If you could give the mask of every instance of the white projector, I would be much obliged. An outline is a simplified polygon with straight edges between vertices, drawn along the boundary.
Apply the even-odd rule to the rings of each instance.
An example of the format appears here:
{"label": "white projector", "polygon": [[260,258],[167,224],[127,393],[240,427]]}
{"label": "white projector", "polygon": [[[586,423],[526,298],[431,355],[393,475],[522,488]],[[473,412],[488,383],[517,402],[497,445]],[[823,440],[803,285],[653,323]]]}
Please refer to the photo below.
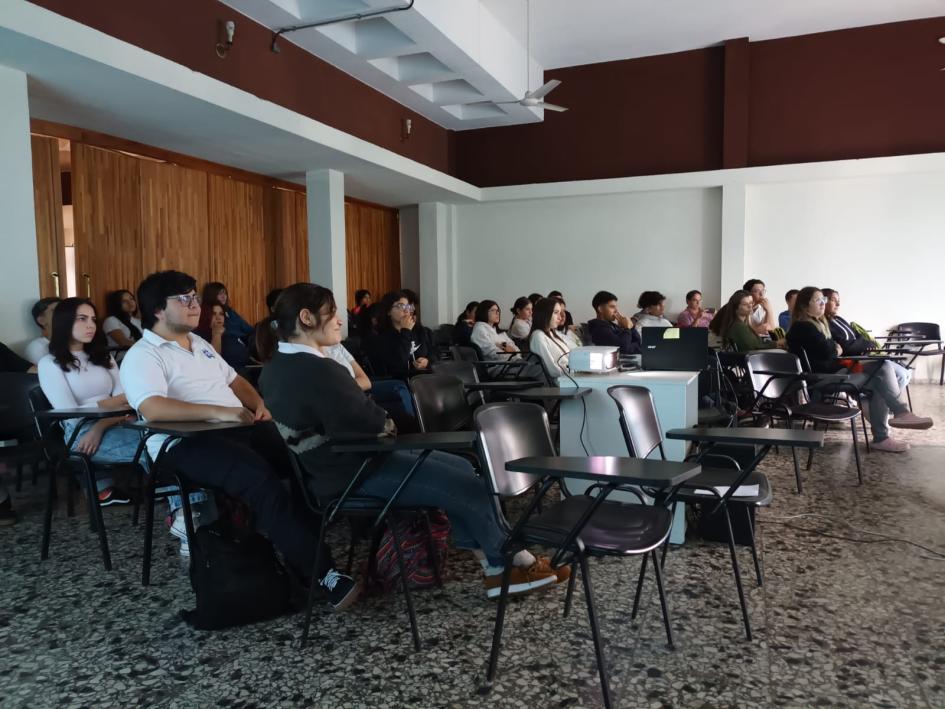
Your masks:
{"label": "white projector", "polygon": [[611,346],[586,346],[573,349],[569,352],[568,359],[569,369],[573,372],[611,372],[617,370],[619,363],[619,348]]}

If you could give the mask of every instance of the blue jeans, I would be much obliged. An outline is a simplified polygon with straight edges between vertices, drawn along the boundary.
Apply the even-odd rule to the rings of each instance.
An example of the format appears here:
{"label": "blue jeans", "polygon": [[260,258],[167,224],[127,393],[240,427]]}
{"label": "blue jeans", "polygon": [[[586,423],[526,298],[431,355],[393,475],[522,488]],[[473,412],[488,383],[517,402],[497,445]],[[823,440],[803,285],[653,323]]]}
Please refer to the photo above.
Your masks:
{"label": "blue jeans", "polygon": [[[491,566],[504,566],[502,550],[507,534],[497,515],[496,504],[484,479],[476,476],[472,466],[466,459],[434,450],[415,473],[398,499],[398,507],[425,506],[440,508],[449,515],[455,545],[459,548],[482,551]],[[419,451],[399,451],[391,454],[381,466],[362,483],[358,492],[371,496],[388,498],[393,493],[417,458]]]}
{"label": "blue jeans", "polygon": [[397,409],[402,409],[404,413],[414,416],[415,412],[411,396],[407,385],[401,380],[373,380],[370,394],[377,404],[386,410]]}
{"label": "blue jeans", "polygon": [[[133,459],[140,441],[140,436],[139,432],[119,426],[113,426],[104,433],[98,449],[91,458],[93,464],[107,464],[130,463]],[[113,486],[113,479],[108,471],[96,471],[96,487],[99,492]],[[67,444],[81,419],[69,419],[62,424]],[[96,422],[90,421],[84,424],[75,439],[72,447],[73,451],[81,439]]]}
{"label": "blue jeans", "polygon": [[908,407],[898,399],[900,389],[896,374],[891,362],[884,361],[879,364],[879,370],[870,378],[870,374],[877,365],[866,364],[867,372],[852,374],[849,379],[854,386],[871,391],[872,395],[870,399],[869,412],[874,441],[879,442],[889,437],[887,417],[890,410],[895,415],[908,411]]}

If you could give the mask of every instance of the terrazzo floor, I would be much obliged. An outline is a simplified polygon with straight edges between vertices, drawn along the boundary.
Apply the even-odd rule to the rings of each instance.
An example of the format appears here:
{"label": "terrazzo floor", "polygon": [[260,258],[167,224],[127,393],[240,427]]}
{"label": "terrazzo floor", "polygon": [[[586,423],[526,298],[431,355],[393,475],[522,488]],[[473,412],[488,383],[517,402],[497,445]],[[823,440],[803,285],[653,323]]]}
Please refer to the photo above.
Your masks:
{"label": "terrazzo floor", "polygon": [[[482,594],[477,565],[460,552],[451,556],[446,587],[415,594],[424,650],[414,654],[400,596],[368,597],[347,613],[316,612],[313,644],[299,650],[300,615],[228,631],[195,632],[177,617],[194,603],[175,540],[158,532],[151,587],[140,586],[141,530],[130,525],[128,508],[105,509],[115,570],[103,572],[95,536],[89,533],[81,504],[74,519],[57,509],[50,560],[39,562],[43,483],[13,495],[21,522],[0,530],[0,707],[596,707],[602,703],[583,599],[578,592],[571,618],[562,619],[564,588],[515,600],[508,615],[498,680],[490,694],[480,694],[496,606]],[[945,387],[914,385],[915,409],[939,420],[938,429],[904,434],[914,447],[907,455],[864,454],[865,485],[857,487],[848,435],[833,432],[805,478],[805,495],[795,495],[789,454],[771,455],[763,466],[775,489],[774,505],[758,514],[759,543],[765,572],[765,587],[754,584],[748,550],[739,551],[755,637],[745,641],[726,546],[694,540],[671,552],[665,573],[677,650],[668,650],[651,573],[644,591],[644,608],[635,623],[628,619],[638,565],[636,560],[593,561],[591,565],[616,707],[945,707],[945,560],[916,547],[857,532],[847,526],[907,538],[945,552]],[[864,543],[816,535],[801,529],[817,529]]]}

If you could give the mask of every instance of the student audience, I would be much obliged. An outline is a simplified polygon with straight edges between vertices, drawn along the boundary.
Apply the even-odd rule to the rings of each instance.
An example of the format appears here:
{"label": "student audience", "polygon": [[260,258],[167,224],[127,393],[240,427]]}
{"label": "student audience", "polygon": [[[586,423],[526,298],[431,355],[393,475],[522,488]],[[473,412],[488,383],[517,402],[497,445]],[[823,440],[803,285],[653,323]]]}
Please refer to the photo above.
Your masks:
{"label": "student audience", "polygon": [[209,282],[203,286],[200,302],[209,307],[215,303],[219,303],[223,307],[225,319],[225,327],[223,335],[223,347],[226,352],[225,358],[230,365],[239,370],[245,367],[250,361],[249,346],[255,334],[254,328],[231,307],[225,285],[219,282]]}
{"label": "student audience", "polygon": [[777,327],[777,320],[774,308],[766,296],[766,288],[764,282],[758,279],[750,279],[744,283],[742,290],[752,294],[754,304],[749,319],[749,324],[752,330],[761,337],[765,337]]}
{"label": "student audience", "polygon": [[557,330],[560,337],[568,342],[570,349],[574,349],[583,345],[578,326],[574,324],[573,319],[567,309],[566,303],[562,296],[552,296],[552,299],[558,301],[563,308],[564,316],[559,322]]}
{"label": "student audience", "polygon": [[672,323],[664,317],[665,303],[665,296],[657,291],[643,291],[638,300],[639,312],[633,316],[637,330],[642,334],[643,327],[672,327]]}
{"label": "student audience", "polygon": [[697,290],[691,290],[686,295],[687,308],[682,311],[677,318],[676,325],[681,328],[692,327],[708,328],[713,317],[714,313],[708,310],[702,308],[702,293]]}
{"label": "student audience", "polygon": [[470,301],[466,306],[463,313],[458,317],[454,326],[453,337],[453,344],[463,346],[469,346],[472,332],[475,322],[475,313],[480,301]]}
{"label": "student audience", "polygon": [[53,312],[60,301],[59,297],[49,297],[41,299],[34,304],[31,310],[32,318],[41,331],[41,336],[34,339],[26,346],[25,356],[33,365],[37,365],[42,358],[49,353],[49,340],[51,329]]}
{"label": "student audience", "polygon": [[498,327],[501,317],[501,308],[494,300],[483,300],[478,305],[475,314],[475,323],[471,336],[471,341],[479,350],[483,358],[488,360],[507,359],[504,355],[509,354],[514,354],[513,359],[518,359],[519,349],[506,332],[500,331]]}
{"label": "student audience", "polygon": [[755,333],[750,324],[750,317],[755,304],[754,297],[748,291],[740,290],[733,293],[726,304],[718,312],[709,325],[709,330],[721,338],[724,347],[731,348],[738,352],[747,352],[755,350],[776,348],[785,346],[783,341],[764,340]]}
{"label": "student audience", "polygon": [[607,291],[600,291],[592,298],[592,304],[596,317],[587,322],[587,331],[592,344],[598,346],[618,346],[621,355],[635,355],[641,353],[641,340],[639,331],[635,329],[632,319],[620,313],[617,304],[618,300],[616,295]]}
{"label": "student audience", "polygon": [[[898,399],[899,389],[894,372],[888,361],[867,364],[863,371],[850,373],[848,379],[851,383],[872,393],[868,412],[874,440],[873,449],[888,452],[903,452],[909,448],[908,443],[889,437],[888,427],[926,429],[933,425],[932,418],[916,416]],[[806,356],[814,373],[849,372],[841,358],[843,347],[832,339],[829,324],[824,315],[827,300],[819,288],[809,286],[799,290],[792,313],[792,325],[787,334],[787,341],[790,351],[802,359]],[[887,422],[889,410],[893,412],[893,418]]]}
{"label": "student audience", "polygon": [[352,316],[358,316],[365,311],[371,306],[373,301],[371,292],[366,289],[360,289],[355,291],[354,298],[355,305],[351,312]]}
{"label": "student audience", "polygon": [[415,307],[409,303],[408,295],[401,291],[394,291],[384,295],[381,304],[377,335],[369,339],[366,345],[368,357],[375,377],[391,377],[404,380],[420,371],[427,370],[430,366],[431,354],[423,338],[419,336],[415,329],[416,324]]}
{"label": "student audience", "polygon": [[523,296],[516,299],[511,310],[513,317],[508,333],[513,340],[523,340],[528,339],[532,330],[533,305],[529,299]]}
{"label": "student audience", "polygon": [[787,305],[787,309],[778,315],[778,326],[786,332],[790,328],[791,320],[791,312],[793,309],[796,298],[799,291],[796,289],[789,289],[785,295],[785,301]]}
{"label": "student audience", "polygon": [[[565,319],[563,325],[558,330],[571,331],[574,329],[574,321],[572,315],[567,309],[564,297],[561,291],[553,290],[548,294],[547,298],[558,298],[565,306]],[[581,346],[579,340],[577,346]]]}
{"label": "student audience", "polygon": [[127,348],[133,345],[142,335],[141,326],[136,299],[130,291],[123,289],[108,292],[106,296],[106,316],[102,328],[107,338],[108,347]]}
{"label": "student audience", "polygon": [[568,353],[572,348],[567,338],[560,336],[559,327],[564,322],[564,304],[557,298],[542,298],[535,307],[531,333],[529,340],[529,351],[533,354],[539,356],[548,375],[554,379],[563,375],[568,365]]}
{"label": "student audience", "polygon": [[[297,454],[310,476],[313,493],[326,500],[342,493],[367,457],[352,453],[333,453],[325,443],[329,438],[357,435],[396,435],[395,427],[384,410],[365,397],[352,380],[323,350],[340,342],[341,328],[332,291],[313,284],[301,283],[288,287],[277,304],[275,316],[280,344],[262,373],[261,384],[279,431]],[[488,597],[498,596],[504,562],[502,550],[507,534],[498,519],[490,491],[467,460],[447,453],[433,452],[402,491],[398,504],[405,506],[429,506],[445,509],[451,520],[455,546],[473,551],[485,571],[484,583]],[[356,493],[387,498],[393,493],[417,458],[417,452],[397,451],[388,456],[360,485]],[[559,578],[545,559],[537,559],[527,551],[519,551],[513,559],[512,586],[518,594],[555,583]]]}
{"label": "student audience", "polygon": [[432,329],[423,325],[421,314],[421,308],[418,294],[409,288],[405,288],[400,291],[407,297],[408,304],[414,308],[413,314],[415,322],[413,328],[415,338],[420,341],[431,359],[435,359],[436,349],[434,337]]}
{"label": "student audience", "polygon": [[534,308],[538,301],[544,297],[540,293],[534,292],[528,295],[528,299],[531,303]]}

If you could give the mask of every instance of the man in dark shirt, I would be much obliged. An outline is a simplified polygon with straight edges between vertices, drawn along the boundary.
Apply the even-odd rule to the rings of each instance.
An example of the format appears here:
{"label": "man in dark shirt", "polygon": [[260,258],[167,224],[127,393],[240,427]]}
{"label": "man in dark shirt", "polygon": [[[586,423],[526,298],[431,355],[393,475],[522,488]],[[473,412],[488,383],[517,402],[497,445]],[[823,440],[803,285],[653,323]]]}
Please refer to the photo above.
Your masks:
{"label": "man in dark shirt", "polygon": [[639,333],[634,328],[632,319],[620,313],[617,306],[617,297],[612,293],[605,291],[600,291],[591,300],[597,317],[587,322],[587,328],[592,344],[599,346],[617,346],[621,355],[641,354],[641,341]]}

